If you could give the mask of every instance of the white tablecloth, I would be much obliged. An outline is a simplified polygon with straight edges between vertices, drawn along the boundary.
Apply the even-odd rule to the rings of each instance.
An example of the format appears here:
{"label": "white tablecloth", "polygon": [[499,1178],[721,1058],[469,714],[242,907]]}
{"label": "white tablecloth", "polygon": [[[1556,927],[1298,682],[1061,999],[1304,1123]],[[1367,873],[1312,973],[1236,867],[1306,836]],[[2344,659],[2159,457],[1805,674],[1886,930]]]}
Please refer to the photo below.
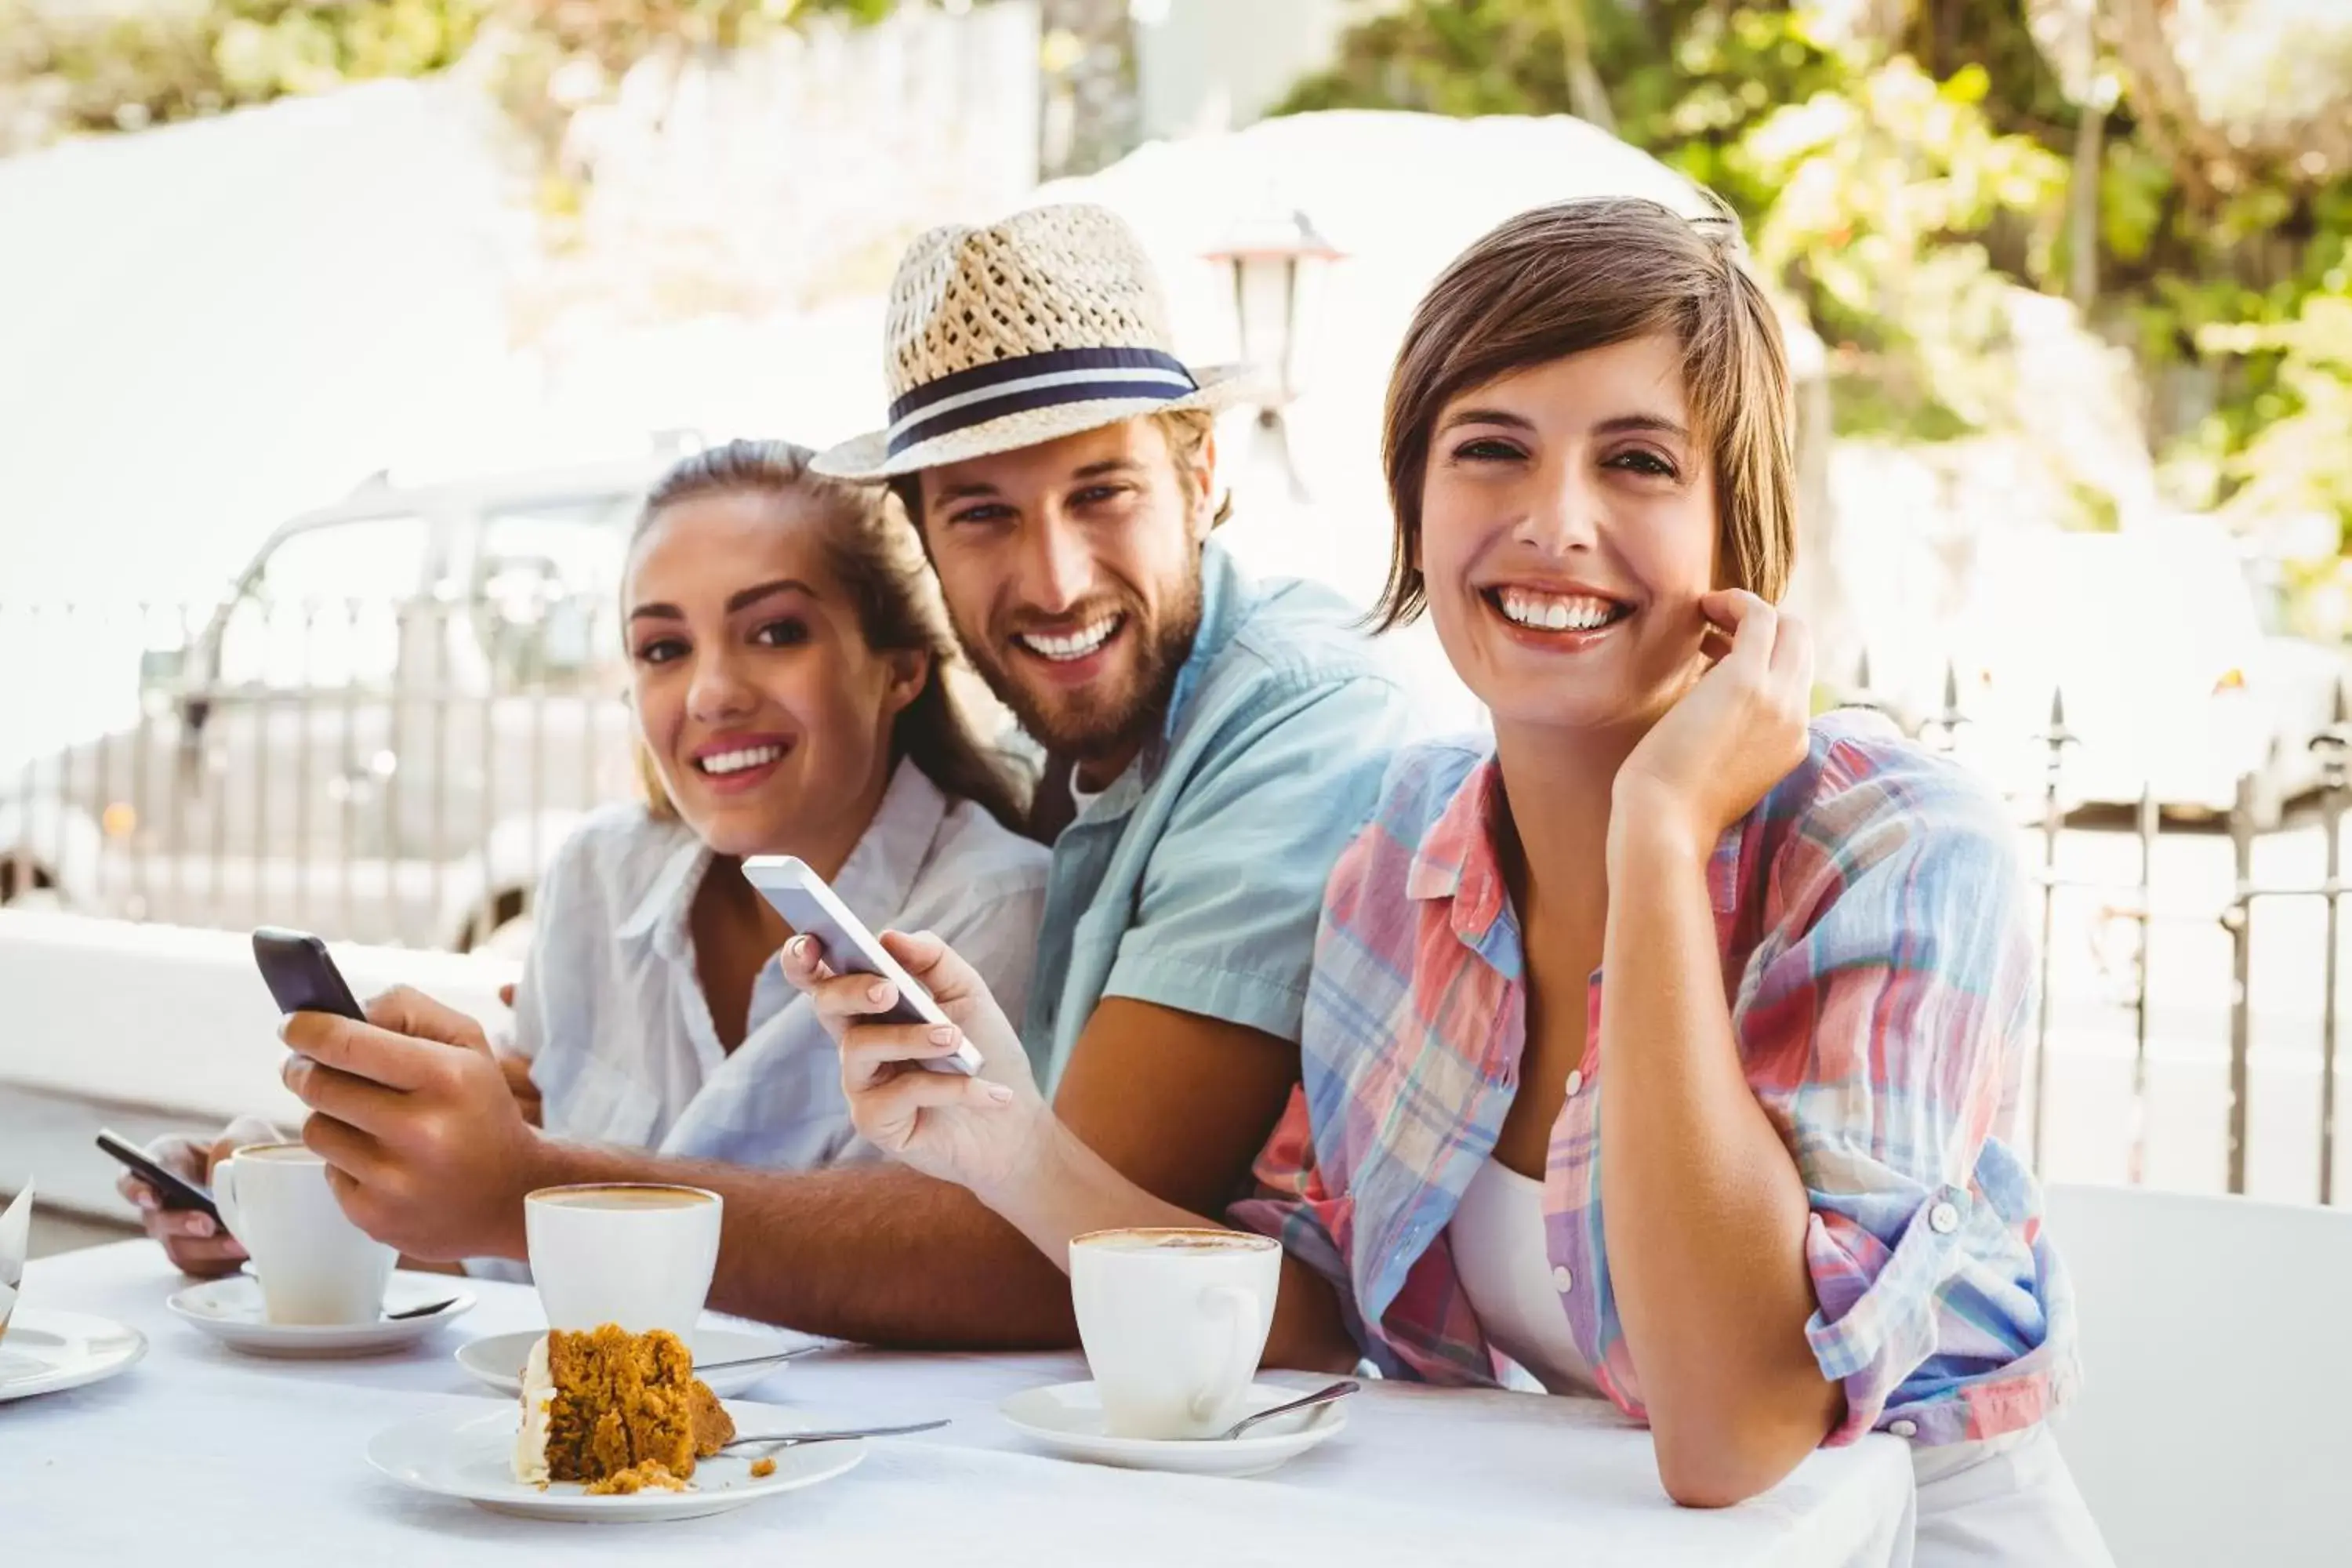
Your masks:
{"label": "white tablecloth", "polygon": [[474,1280],[475,1310],[414,1351],[384,1358],[306,1363],[257,1360],[228,1351],[166,1312],[164,1300],[181,1282],[155,1249],[140,1241],[33,1263],[23,1305],[100,1314],[139,1327],[152,1342],[145,1361],[108,1383],[0,1405],[0,1563],[27,1568],[233,1562],[244,1568],[365,1568],[372,1564],[653,1562],[870,1568],[875,1565],[1124,1563],[1333,1565],[1547,1563],[1590,1568],[1697,1564],[1787,1568],[1904,1568],[1913,1487],[1906,1450],[1885,1437],[1813,1456],[1767,1498],[1713,1514],[1675,1509],[1659,1490],[1647,1435],[1590,1401],[1374,1384],[1351,1402],[1345,1433],[1267,1479],[1232,1482],[1065,1463],[1027,1449],[993,1410],[1013,1391],[1085,1375],[1076,1355],[908,1356],[841,1349],[793,1364],[741,1396],[821,1419],[879,1423],[950,1415],[953,1426],[928,1436],[886,1443],[843,1479],[710,1519],[671,1524],[587,1526],[517,1521],[404,1489],[370,1468],[362,1451],[377,1430],[441,1405],[457,1409],[492,1399],[450,1359],[464,1340],[543,1322],[530,1289]]}

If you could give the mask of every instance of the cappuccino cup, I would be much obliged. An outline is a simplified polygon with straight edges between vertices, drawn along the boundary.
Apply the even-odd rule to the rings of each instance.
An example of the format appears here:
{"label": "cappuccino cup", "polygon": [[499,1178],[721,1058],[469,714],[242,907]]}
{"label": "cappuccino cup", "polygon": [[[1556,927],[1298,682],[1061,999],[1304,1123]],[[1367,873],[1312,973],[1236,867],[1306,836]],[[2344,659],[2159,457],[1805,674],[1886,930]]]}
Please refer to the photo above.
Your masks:
{"label": "cappuccino cup", "polygon": [[1274,1238],[1217,1229],[1142,1228],[1090,1233],[1071,1241],[1069,1257],[1074,1308],[1085,1352],[1111,1436],[1159,1439],[1214,1436],[1240,1418],[1270,1328],[1280,1273],[1281,1247]]}
{"label": "cappuccino cup", "polygon": [[300,1142],[243,1145],[210,1173],[213,1195],[226,1226],[249,1256],[259,1279],[267,1321],[278,1325],[354,1325],[376,1322],[381,1314],[384,1292],[397,1260],[396,1249],[371,1238],[344,1215],[328,1183],[326,1162]]}
{"label": "cappuccino cup", "polygon": [[525,1200],[527,1251],[534,1281],[551,1328],[582,1331],[611,1322],[634,1334],[665,1329],[690,1344],[715,1272],[723,1205],[718,1194],[697,1188],[661,1184],[606,1184],[543,1188]]}

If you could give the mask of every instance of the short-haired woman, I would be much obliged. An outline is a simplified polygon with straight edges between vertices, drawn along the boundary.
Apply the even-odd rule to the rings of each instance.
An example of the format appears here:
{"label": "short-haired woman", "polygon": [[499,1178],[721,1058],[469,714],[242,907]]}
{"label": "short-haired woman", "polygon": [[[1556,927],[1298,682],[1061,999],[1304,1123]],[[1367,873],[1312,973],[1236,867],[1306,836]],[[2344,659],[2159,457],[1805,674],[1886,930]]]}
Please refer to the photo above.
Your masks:
{"label": "short-haired woman", "polygon": [[[2011,835],[1992,797],[1963,771],[1868,721],[1810,717],[1811,658],[1804,628],[1777,609],[1794,551],[1790,395],[1781,337],[1727,216],[1695,221],[1647,202],[1611,199],[1544,207],[1507,222],[1456,261],[1421,304],[1388,396],[1385,460],[1397,531],[1384,622],[1430,614],[1451,664],[1494,716],[1492,738],[1407,750],[1328,886],[1303,1032],[1304,1082],[1233,1222],[1282,1237],[1288,1255],[1268,1359],[1295,1366],[1372,1361],[1391,1376],[1488,1385],[1517,1367],[1556,1392],[1597,1392],[1648,1423],[1666,1492],[1691,1506],[1726,1506],[1772,1488],[1812,1449],[1883,1430],[1914,1446],[1919,1563],[2106,1564],[2110,1559],[2043,1423],[2076,1381],[2076,1322],[2032,1176],[2004,1138],[2035,987],[2027,898]],[[894,1065],[944,1049],[919,1031],[858,1024],[859,984],[809,980],[803,953],[784,956],[841,1031],[853,1115],[878,1146],[971,1188],[1055,1258],[1088,1229],[1200,1222],[1145,1194],[1064,1133],[1027,1086],[1013,1037],[954,956],[919,940],[900,948],[1003,1081],[981,1088]]]}

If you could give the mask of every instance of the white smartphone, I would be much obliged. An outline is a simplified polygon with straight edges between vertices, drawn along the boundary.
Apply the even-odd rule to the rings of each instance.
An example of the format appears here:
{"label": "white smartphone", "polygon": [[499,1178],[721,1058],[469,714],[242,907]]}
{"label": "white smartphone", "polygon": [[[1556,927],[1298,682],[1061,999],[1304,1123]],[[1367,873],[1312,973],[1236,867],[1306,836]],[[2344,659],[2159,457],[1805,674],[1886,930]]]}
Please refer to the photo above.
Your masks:
{"label": "white smartphone", "polygon": [[[867,973],[887,980],[898,991],[898,1001],[879,1017],[887,1023],[952,1025],[925,988],[904,970],[826,883],[797,857],[756,855],[742,861],[742,874],[798,933],[814,937],[822,944],[824,960],[838,973]],[[975,1076],[982,1065],[977,1050],[967,1040],[950,1057],[925,1059],[919,1064],[932,1070]]]}

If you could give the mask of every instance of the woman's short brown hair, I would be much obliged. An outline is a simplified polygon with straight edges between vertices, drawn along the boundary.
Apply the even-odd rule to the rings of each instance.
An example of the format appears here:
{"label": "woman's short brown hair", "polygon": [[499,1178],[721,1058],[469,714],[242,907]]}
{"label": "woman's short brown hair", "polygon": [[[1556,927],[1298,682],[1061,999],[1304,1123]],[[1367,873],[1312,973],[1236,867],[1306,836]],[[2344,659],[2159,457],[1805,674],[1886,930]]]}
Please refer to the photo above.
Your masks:
{"label": "woman's short brown hair", "polygon": [[1744,262],[1737,218],[1717,202],[1716,215],[1693,220],[1644,198],[1570,200],[1521,213],[1488,233],[1452,264],[1418,305],[1392,372],[1384,416],[1383,461],[1394,521],[1391,565],[1375,621],[1381,631],[1410,622],[1426,606],[1426,586],[1418,564],[1422,497],[1434,424],[1454,399],[1507,375],[1573,354],[1664,331],[1681,343],[1684,388],[1699,437],[1711,448],[1719,517],[1718,580],[1777,601],[1786,587],[1795,548],[1793,407],[1785,345],[1771,304]]}

